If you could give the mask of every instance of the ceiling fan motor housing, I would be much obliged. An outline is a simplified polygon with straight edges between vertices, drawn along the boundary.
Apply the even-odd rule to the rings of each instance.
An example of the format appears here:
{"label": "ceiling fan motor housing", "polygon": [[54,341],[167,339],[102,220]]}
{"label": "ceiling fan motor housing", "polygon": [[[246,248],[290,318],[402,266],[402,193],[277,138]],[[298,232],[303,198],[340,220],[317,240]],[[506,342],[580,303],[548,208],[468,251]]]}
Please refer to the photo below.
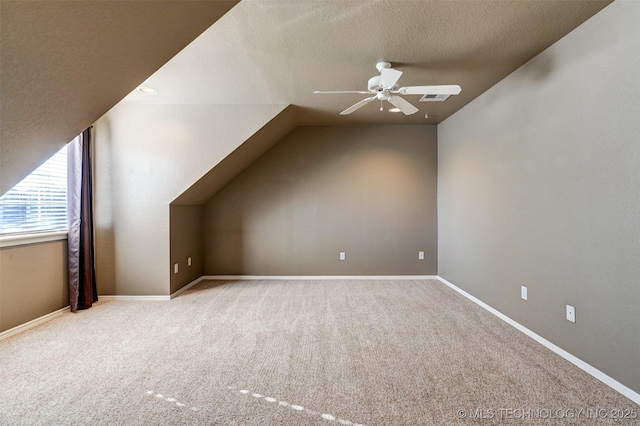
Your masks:
{"label": "ceiling fan motor housing", "polygon": [[379,84],[380,76],[378,75],[373,77],[368,80],[368,90],[375,93],[380,88]]}
{"label": "ceiling fan motor housing", "polygon": [[381,77],[382,76],[378,75],[373,77],[368,80],[368,84],[367,86],[369,91],[373,93],[376,93],[384,91],[386,89],[390,90],[394,90],[397,89],[397,84],[392,87],[387,88],[383,88],[380,84],[380,79]]}
{"label": "ceiling fan motor housing", "polygon": [[384,88],[379,84],[380,76],[376,76],[369,79],[368,84],[368,90],[374,94],[375,94],[377,99],[381,100],[387,100],[391,94],[389,90],[393,88]]}

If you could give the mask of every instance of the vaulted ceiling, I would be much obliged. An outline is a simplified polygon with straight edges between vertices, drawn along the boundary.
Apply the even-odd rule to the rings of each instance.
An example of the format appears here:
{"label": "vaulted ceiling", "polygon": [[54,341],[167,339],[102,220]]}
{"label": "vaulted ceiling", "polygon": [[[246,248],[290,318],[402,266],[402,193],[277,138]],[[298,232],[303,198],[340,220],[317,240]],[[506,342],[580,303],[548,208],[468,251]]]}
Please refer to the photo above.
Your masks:
{"label": "vaulted ceiling", "polygon": [[[1,193],[9,188],[62,145],[120,101],[134,103],[244,105],[257,104],[294,104],[298,125],[335,125],[361,123],[400,124],[437,124],[605,7],[610,1],[465,0],[429,1],[375,0],[244,0],[234,7],[235,1],[120,1],[116,2],[84,1],[29,2],[1,0],[0,6],[1,28]],[[405,97],[421,110],[410,116],[380,111],[380,103],[372,102],[351,115],[342,116],[338,113],[366,96],[354,94],[318,95],[313,90],[366,90],[367,80],[378,73],[374,65],[381,60],[390,61],[393,67],[404,72],[400,85],[460,84],[462,93],[443,102],[418,103],[419,96]],[[131,90],[143,83],[160,91],[157,96],[147,96]],[[552,61],[531,74],[531,79],[541,79],[554,68]]]}

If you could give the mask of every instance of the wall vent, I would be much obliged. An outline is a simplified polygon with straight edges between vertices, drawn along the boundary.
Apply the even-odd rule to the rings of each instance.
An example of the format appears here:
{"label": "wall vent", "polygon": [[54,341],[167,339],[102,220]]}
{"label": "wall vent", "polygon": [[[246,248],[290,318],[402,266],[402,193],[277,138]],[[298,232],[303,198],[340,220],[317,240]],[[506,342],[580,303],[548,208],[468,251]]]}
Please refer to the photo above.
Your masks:
{"label": "wall vent", "polygon": [[420,100],[419,102],[429,102],[440,101],[444,101],[451,95],[445,94],[437,94],[439,95],[433,94],[425,94]]}

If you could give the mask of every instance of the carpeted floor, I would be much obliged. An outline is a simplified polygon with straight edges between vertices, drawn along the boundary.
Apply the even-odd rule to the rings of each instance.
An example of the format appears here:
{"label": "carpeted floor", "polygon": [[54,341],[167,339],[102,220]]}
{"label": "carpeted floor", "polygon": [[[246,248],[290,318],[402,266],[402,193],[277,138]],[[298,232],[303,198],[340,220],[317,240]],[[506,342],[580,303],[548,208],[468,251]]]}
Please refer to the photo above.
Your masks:
{"label": "carpeted floor", "polygon": [[[317,281],[205,281],[169,302],[106,302],[77,314],[68,314],[0,342],[0,425],[394,425],[542,423],[549,424],[639,424],[640,407],[437,281],[409,280]],[[615,414],[631,416],[635,409],[636,419],[614,420]]]}

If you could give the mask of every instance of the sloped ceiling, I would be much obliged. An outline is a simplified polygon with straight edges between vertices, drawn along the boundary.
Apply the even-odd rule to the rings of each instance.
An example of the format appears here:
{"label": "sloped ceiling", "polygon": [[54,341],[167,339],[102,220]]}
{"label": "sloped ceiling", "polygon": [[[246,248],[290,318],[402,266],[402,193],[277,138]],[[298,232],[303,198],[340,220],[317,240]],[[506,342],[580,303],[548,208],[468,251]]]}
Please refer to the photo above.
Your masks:
{"label": "sloped ceiling", "polygon": [[295,111],[293,106],[289,106],[266,124],[242,144],[180,195],[171,204],[176,205],[203,204],[228,183],[249,166],[296,127]]}
{"label": "sloped ceiling", "polygon": [[237,1],[12,1],[1,0],[0,6],[0,194],[4,193],[66,143],[108,111],[113,106],[235,5]]}
{"label": "sloped ceiling", "polygon": [[[1,191],[5,191],[66,142],[94,121],[128,93],[122,102],[143,103],[244,105],[269,104],[294,104],[297,123],[302,125],[381,124],[437,124],[609,4],[611,1],[465,0],[430,1],[392,0],[244,0],[224,14],[235,2],[207,1],[91,1],[19,2],[2,0],[0,9],[2,42],[1,61],[2,136]],[[378,73],[374,65],[384,59],[403,72],[400,85],[460,84],[463,93],[438,103],[417,103],[418,97],[407,98],[421,111],[411,116],[380,111],[377,101],[346,117],[337,114],[361,99],[363,95],[313,95],[313,90],[365,90],[368,79]],[[131,91],[146,78],[144,84],[156,88],[160,94],[150,97]],[[541,79],[554,70],[552,61],[530,78]],[[217,21],[175,57],[168,59],[215,21]]]}
{"label": "sloped ceiling", "polygon": [[[289,0],[244,0],[144,83],[161,91],[157,96],[130,95],[124,102],[195,104],[294,104],[298,109],[298,123],[308,125],[334,125],[360,123],[399,124],[437,124],[482,93],[606,6],[610,1],[467,0],[425,1],[397,0],[323,0],[311,1]],[[340,116],[339,112],[368,96],[356,94],[318,95],[313,90],[366,90],[368,78],[378,74],[375,65],[380,60],[390,61],[395,68],[404,72],[399,85],[460,84],[462,93],[443,102],[418,103],[420,96],[406,97],[421,110],[410,117],[385,111],[392,105],[386,103],[384,112],[379,111],[380,103],[374,101],[351,115]],[[545,74],[553,72],[553,62],[539,70],[531,79],[544,79]]]}

